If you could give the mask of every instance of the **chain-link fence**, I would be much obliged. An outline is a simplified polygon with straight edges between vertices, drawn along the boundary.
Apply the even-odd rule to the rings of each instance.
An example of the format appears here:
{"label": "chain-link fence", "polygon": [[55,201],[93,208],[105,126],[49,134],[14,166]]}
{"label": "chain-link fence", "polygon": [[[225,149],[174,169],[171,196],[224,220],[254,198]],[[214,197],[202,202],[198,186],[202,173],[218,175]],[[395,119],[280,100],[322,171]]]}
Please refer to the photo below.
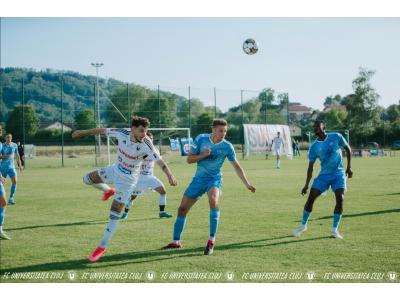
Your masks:
{"label": "chain-link fence", "polygon": [[[19,77],[2,76],[1,103],[2,110],[0,122],[5,130],[12,133],[14,142],[19,141],[25,145],[34,145],[36,156],[59,157],[61,165],[65,164],[64,158],[73,157],[92,157],[95,165],[103,165],[107,163],[106,138],[89,137],[73,140],[70,133],[74,130],[101,127],[130,127],[130,119],[133,114],[149,118],[152,128],[190,128],[191,136],[195,137],[199,133],[210,132],[212,119],[217,118],[225,118],[229,125],[227,138],[240,150],[243,143],[243,124],[288,124],[288,117],[282,113],[285,104],[283,95],[287,97],[287,93],[279,93],[272,90],[252,91],[243,89],[231,90],[212,88],[156,86],[150,87],[124,83],[110,79],[99,79],[97,85],[95,76],[88,77],[75,73],[64,72],[63,76],[46,72],[40,73],[40,77],[29,72]],[[162,131],[155,134],[155,144],[168,145],[170,137],[181,137],[185,135],[185,131]]]}

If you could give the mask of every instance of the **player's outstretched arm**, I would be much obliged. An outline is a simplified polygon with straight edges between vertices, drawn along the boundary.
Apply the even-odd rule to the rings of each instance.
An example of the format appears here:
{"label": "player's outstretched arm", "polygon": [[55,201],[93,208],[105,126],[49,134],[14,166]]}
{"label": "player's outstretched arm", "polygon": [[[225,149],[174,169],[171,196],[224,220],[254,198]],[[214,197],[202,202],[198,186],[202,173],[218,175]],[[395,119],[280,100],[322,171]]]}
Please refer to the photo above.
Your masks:
{"label": "player's outstretched arm", "polygon": [[187,163],[191,164],[192,163],[196,163],[201,160],[207,157],[211,154],[211,149],[207,148],[200,154],[195,154],[190,151],[189,151],[187,159]]}
{"label": "player's outstretched arm", "polygon": [[344,148],[346,153],[347,161],[346,176],[347,174],[348,178],[352,178],[353,174],[353,172],[351,168],[351,149],[349,145],[346,145]]}
{"label": "player's outstretched arm", "polygon": [[164,173],[165,173],[168,178],[169,182],[171,186],[177,186],[178,184],[178,183],[175,177],[172,173],[171,171],[165,162],[161,159],[156,162],[160,167]]}
{"label": "player's outstretched arm", "polygon": [[301,193],[303,195],[307,194],[307,189],[308,191],[309,184],[312,178],[313,170],[314,163],[309,162],[309,165],[307,171],[307,176],[305,185],[302,190]]}
{"label": "player's outstretched arm", "polygon": [[96,129],[81,130],[77,130],[72,133],[72,138],[78,138],[84,136],[90,135],[94,135],[105,134],[106,132],[106,128],[94,128]]}
{"label": "player's outstretched arm", "polygon": [[236,173],[246,187],[248,189],[252,192],[254,193],[256,190],[256,188],[250,184],[242,168],[237,160],[231,162],[234,168]]}

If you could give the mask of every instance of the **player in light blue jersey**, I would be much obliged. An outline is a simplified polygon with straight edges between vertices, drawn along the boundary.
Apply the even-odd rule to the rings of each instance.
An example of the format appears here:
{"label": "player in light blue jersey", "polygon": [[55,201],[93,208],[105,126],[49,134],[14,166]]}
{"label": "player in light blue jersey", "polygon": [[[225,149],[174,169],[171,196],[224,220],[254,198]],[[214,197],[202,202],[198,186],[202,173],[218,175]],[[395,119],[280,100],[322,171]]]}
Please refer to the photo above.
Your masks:
{"label": "player in light blue jersey", "polygon": [[17,187],[17,173],[15,169],[14,159],[16,159],[20,171],[22,171],[22,166],[20,158],[18,152],[18,145],[12,142],[12,133],[7,133],[5,137],[7,141],[3,145],[1,153],[1,157],[2,159],[0,167],[2,175],[5,179],[8,175],[11,178],[12,184],[10,192],[10,196],[7,204],[14,205],[15,203],[14,197]]}
{"label": "player in light blue jersey", "polygon": [[207,192],[210,209],[210,236],[203,254],[207,255],[211,255],[214,249],[215,239],[220,213],[218,206],[219,198],[221,194],[222,182],[222,177],[221,168],[226,157],[231,162],[237,174],[248,190],[254,193],[257,189],[249,183],[244,172],[236,158],[236,155],[232,144],[224,139],[227,132],[227,122],[222,119],[217,119],[213,121],[211,134],[200,134],[191,145],[187,160],[188,163],[197,163],[197,169],[192,181],[184,193],[178,212],[173,231],[173,241],[162,249],[182,248],[181,237],[186,221],[186,216],[190,209],[203,194]]}
{"label": "player in light blue jersey", "polygon": [[[322,165],[319,175],[314,179],[307,202],[304,207],[302,221],[301,225],[293,231],[293,236],[300,236],[303,232],[307,230],[307,223],[313,207],[314,201],[323,193],[331,187],[335,195],[336,201],[336,205],[334,209],[333,222],[331,236],[336,238],[343,239],[342,235],[338,232],[338,227],[342,216],[343,210],[344,193],[346,189],[346,174],[350,179],[353,174],[351,167],[351,149],[347,142],[341,134],[337,133],[325,133],[325,122],[316,120],[314,124],[314,132],[317,138],[310,146],[308,157],[309,161],[306,183],[301,192],[303,195],[307,193],[309,183],[312,177],[314,163],[318,157]],[[347,160],[347,166],[345,171],[343,165],[342,152],[341,148],[345,149]]]}
{"label": "player in light blue jersey", "polygon": [[[7,234],[3,231],[3,226],[5,217],[6,205],[7,207],[6,195],[4,186],[5,182],[5,177],[4,179],[0,172],[0,238],[3,239],[8,240],[10,239]],[[3,146],[1,142],[0,143],[0,155],[2,152],[2,148]],[[0,138],[2,135],[2,128],[0,125]],[[0,159],[1,161],[1,156]]]}

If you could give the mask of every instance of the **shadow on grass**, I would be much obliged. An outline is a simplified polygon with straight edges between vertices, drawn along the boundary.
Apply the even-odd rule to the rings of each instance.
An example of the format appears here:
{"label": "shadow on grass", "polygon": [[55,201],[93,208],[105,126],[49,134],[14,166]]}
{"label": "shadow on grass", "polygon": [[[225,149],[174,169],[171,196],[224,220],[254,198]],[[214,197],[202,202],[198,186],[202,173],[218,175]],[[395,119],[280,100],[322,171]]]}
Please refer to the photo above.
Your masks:
{"label": "shadow on grass", "polygon": [[[400,209],[390,209],[388,210],[374,211],[370,212],[366,212],[354,214],[347,214],[343,215],[343,218],[362,217],[364,216],[377,215],[389,213],[399,213],[400,211]],[[331,215],[327,216],[317,218],[311,220],[318,220],[331,219],[334,217]]]}
{"label": "shadow on grass", "polygon": [[[0,274],[17,272],[35,272],[44,271],[81,270],[83,269],[87,271],[95,269],[102,269],[106,267],[153,262],[190,257],[199,257],[203,256],[204,247],[195,247],[197,248],[168,250],[154,250],[139,252],[124,253],[111,255],[105,255],[98,263],[92,264],[88,263],[87,259],[72,260],[60,262],[52,262],[5,269],[1,269]],[[216,252],[228,250],[231,250],[247,248],[257,248],[270,247],[295,243],[301,243],[324,239],[328,239],[328,236],[304,239],[295,238],[289,235],[285,236],[263,239],[242,242],[222,245],[216,245]],[[290,240],[276,241],[287,238],[291,238]],[[264,243],[269,241],[274,241],[271,243]]]}
{"label": "shadow on grass", "polygon": [[[7,231],[12,231],[30,229],[42,228],[55,227],[59,227],[78,226],[95,225],[104,224],[108,224],[109,220],[94,220],[90,221],[86,221],[67,223],[50,224],[40,225],[36,225],[20,227],[12,228],[7,228]],[[122,221],[121,222],[125,223],[150,220],[156,219],[160,219],[159,218],[153,217],[154,218],[150,218],[134,219],[134,218]]]}

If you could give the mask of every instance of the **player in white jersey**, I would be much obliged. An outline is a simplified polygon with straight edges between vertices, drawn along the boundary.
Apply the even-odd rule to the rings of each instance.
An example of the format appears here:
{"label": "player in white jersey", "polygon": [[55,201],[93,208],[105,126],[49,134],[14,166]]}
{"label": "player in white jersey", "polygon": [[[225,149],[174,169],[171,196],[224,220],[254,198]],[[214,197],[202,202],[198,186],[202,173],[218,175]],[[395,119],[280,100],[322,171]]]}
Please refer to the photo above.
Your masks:
{"label": "player in white jersey", "polygon": [[[165,211],[166,201],[166,191],[164,185],[154,174],[154,168],[155,160],[151,158],[146,158],[141,165],[140,176],[137,184],[133,192],[131,197],[131,201],[125,207],[125,209],[120,219],[127,219],[129,211],[133,204],[137,196],[143,195],[145,191],[150,189],[159,193],[159,218],[170,218],[173,216]],[[153,135],[148,130],[147,135],[153,142]],[[158,162],[162,162],[162,158],[156,162],[162,167]]]}
{"label": "player in white jersey", "polygon": [[[145,158],[150,157],[156,161],[160,159],[159,153],[154,147],[151,140],[145,136],[150,123],[148,119],[135,116],[132,119],[131,130],[121,129],[114,129],[101,128],[86,130],[78,130],[72,133],[72,137],[77,138],[83,136],[105,134],[118,139],[117,161],[112,165],[96,171],[89,173],[83,177],[83,182],[107,193],[110,189],[107,183],[114,183],[116,189],[110,211],[110,220],[104,232],[103,238],[96,249],[88,258],[90,262],[97,262],[106,251],[106,247],[116,230],[122,210],[129,201],[132,193],[138,180],[141,164]],[[169,180],[172,185],[177,185],[176,179],[165,164],[163,168],[168,170]]]}
{"label": "player in white jersey", "polygon": [[282,146],[284,150],[284,142],[282,138],[280,136],[280,132],[277,132],[277,136],[272,140],[271,148],[271,150],[273,146],[274,148],[274,153],[276,156],[276,168],[280,169],[280,156],[281,148]]}

